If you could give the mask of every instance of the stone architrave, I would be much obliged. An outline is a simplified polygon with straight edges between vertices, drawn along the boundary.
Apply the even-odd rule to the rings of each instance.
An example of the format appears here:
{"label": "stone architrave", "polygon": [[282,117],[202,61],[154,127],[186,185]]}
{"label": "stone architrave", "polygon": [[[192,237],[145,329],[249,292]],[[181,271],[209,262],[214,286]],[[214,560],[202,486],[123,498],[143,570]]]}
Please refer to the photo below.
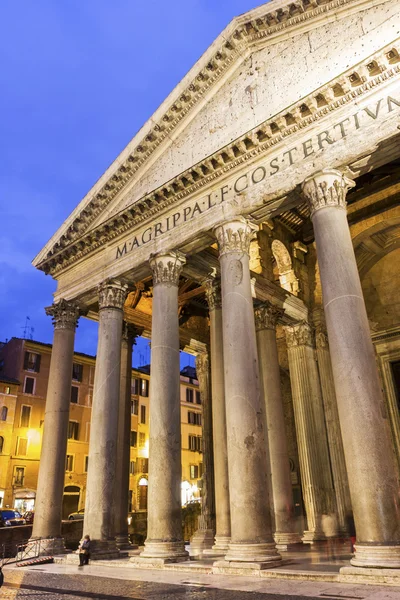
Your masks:
{"label": "stone architrave", "polygon": [[202,406],[202,427],[203,461],[202,490],[201,501],[201,513],[199,520],[198,528],[191,539],[190,543],[192,555],[201,555],[204,550],[212,548],[214,542],[215,530],[215,509],[214,476],[213,438],[212,415],[212,399],[210,385],[210,369],[208,353],[203,352],[196,355],[196,370]]}
{"label": "stone architrave", "polygon": [[276,549],[272,535],[268,496],[266,453],[266,440],[262,415],[258,360],[249,265],[249,245],[254,235],[254,228],[244,218],[237,218],[214,228],[218,243],[221,272],[221,279],[226,410],[231,518],[231,541],[224,561],[216,563],[216,567],[229,567],[239,563],[241,567],[266,568],[280,563],[281,557]]}
{"label": "stone architrave", "polygon": [[302,537],[304,543],[310,543],[337,535],[336,510],[323,408],[321,388],[316,360],[312,329],[308,323],[301,322],[296,324],[285,327],[290,375],[296,431],[299,450],[299,457],[303,494],[307,520],[307,529]]}
{"label": "stone architrave", "polygon": [[279,550],[287,550],[294,544],[301,543],[300,535],[295,531],[294,504],[290,470],[290,466],[285,427],[285,422],[281,389],[280,370],[276,337],[276,323],[283,313],[283,311],[266,302],[255,310],[256,331],[260,369],[261,388],[264,400],[264,410],[266,431],[268,432],[268,460],[270,468],[270,488],[274,527],[274,539]]}
{"label": "stone architrave", "polygon": [[79,316],[79,309],[77,303],[61,300],[46,309],[46,314],[52,317],[54,328],[54,335],[46,400],[43,434],[43,439],[40,459],[34,523],[32,533],[31,544],[40,539],[39,554],[48,555],[61,554],[64,550],[64,541],[61,536],[62,504],[64,487],[71,390],[72,373],[75,333]]}
{"label": "stone architrave", "polygon": [[115,530],[117,547],[121,550],[133,548],[129,541],[128,527],[129,480],[130,452],[131,410],[132,353],[135,342],[135,338],[141,334],[141,330],[124,321],[123,326],[121,345],[121,368],[120,391],[118,423],[117,461],[116,466],[115,497],[114,503],[115,507]]}
{"label": "stone architrave", "polygon": [[116,280],[108,280],[99,285],[99,321],[98,342],[94,385],[88,467],[86,499],[83,532],[91,536],[91,559],[112,558],[120,556],[115,541],[114,518],[114,494],[116,481],[118,424],[121,368],[121,348],[123,313],[123,308],[127,292],[127,286]]}
{"label": "stone architrave", "polygon": [[220,280],[209,279],[204,282],[206,289],[206,296],[209,308],[210,324],[211,385],[212,393],[213,448],[214,452],[214,473],[215,495],[216,527],[215,542],[211,552],[215,554],[225,554],[228,549],[231,535],[228,464],[225,395],[222,322],[222,308]]}
{"label": "stone architrave", "polygon": [[144,550],[139,557],[132,557],[131,560],[139,565],[144,563],[157,564],[187,560],[189,556],[185,549],[182,532],[181,489],[180,368],[178,306],[178,284],[185,258],[180,252],[171,252],[167,254],[158,254],[149,259],[153,275],[152,334],[152,349],[150,391],[150,420],[148,511],[148,530]]}
{"label": "stone architrave", "polygon": [[335,492],[339,529],[339,533],[343,535],[349,535],[349,524],[352,517],[352,509],[341,433],[330,355],[327,335],[323,323],[320,322],[317,327],[315,336],[318,367],[320,378],[329,448],[331,465]]}
{"label": "stone architrave", "polygon": [[301,187],[311,210],[321,279],[323,300],[341,429],[357,538],[352,566],[400,569],[400,494],[397,466],[390,435],[390,430],[380,384],[363,295],[346,214],[346,191],[356,184],[334,169],[325,169],[306,179]]}

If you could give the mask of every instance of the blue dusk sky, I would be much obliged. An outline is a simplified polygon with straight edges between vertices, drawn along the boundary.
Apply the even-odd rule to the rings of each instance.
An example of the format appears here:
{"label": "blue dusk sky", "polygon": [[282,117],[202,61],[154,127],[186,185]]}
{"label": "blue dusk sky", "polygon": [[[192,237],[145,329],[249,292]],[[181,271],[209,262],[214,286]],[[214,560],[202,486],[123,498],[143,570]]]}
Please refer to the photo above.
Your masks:
{"label": "blue dusk sky", "polygon": [[[52,303],[55,281],[30,265],[32,260],[109,165],[218,35],[234,17],[259,5],[258,0],[117,0],[67,0],[60,2],[52,0],[3,0],[0,4],[0,20],[2,27],[0,43],[1,84],[0,107],[2,118],[0,122],[1,155],[0,166],[0,341],[23,335],[25,324],[30,326],[26,336],[44,342],[52,342],[53,331],[50,318],[45,315],[44,308]],[[96,354],[97,324],[82,318],[77,331],[75,349],[81,352]],[[134,353],[134,366],[148,363],[150,358],[147,342],[141,339]],[[193,358],[186,355],[181,364],[193,364]]]}

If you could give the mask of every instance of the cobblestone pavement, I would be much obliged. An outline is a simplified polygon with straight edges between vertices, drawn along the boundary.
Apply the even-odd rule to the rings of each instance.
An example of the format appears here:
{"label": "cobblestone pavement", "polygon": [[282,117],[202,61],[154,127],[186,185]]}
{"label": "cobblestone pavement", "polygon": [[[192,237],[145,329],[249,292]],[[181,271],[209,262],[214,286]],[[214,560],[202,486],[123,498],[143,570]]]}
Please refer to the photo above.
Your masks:
{"label": "cobblestone pavement", "polygon": [[234,600],[373,600],[400,600],[400,588],[330,583],[326,582],[282,580],[255,580],[249,577],[234,577],[186,574],[182,573],[168,573],[121,568],[106,567],[94,565],[83,569],[74,566],[52,565],[42,565],[41,567],[4,569],[5,584],[0,591],[0,599],[57,600]]}

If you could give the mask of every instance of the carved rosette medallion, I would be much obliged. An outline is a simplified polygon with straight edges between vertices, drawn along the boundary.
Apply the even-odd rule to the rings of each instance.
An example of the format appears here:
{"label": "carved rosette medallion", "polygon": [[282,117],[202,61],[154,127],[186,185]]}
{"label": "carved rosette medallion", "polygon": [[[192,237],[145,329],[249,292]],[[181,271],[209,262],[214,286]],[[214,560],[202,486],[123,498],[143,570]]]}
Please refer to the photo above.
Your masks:
{"label": "carved rosette medallion", "polygon": [[285,329],[287,347],[290,348],[301,346],[309,346],[313,347],[313,334],[311,326],[305,321],[303,321],[292,325],[287,326],[283,329]]}
{"label": "carved rosette medallion", "polygon": [[185,256],[181,252],[175,251],[165,254],[160,254],[152,255],[149,262],[153,275],[153,286],[161,284],[169,286],[178,286],[183,266],[186,262]]}
{"label": "carved rosette medallion", "polygon": [[209,278],[202,283],[205,288],[205,293],[209,308],[209,312],[216,309],[221,309],[222,305],[221,296],[221,285],[219,280],[213,278]]}
{"label": "carved rosette medallion", "polygon": [[255,319],[256,331],[259,331],[267,329],[271,330],[275,330],[278,321],[283,315],[284,311],[274,306],[268,302],[266,302],[256,308],[254,312]]}
{"label": "carved rosette medallion", "polygon": [[220,257],[229,253],[245,253],[249,254],[250,246],[251,241],[255,238],[258,227],[242,217],[240,217],[217,226],[213,230],[218,242],[219,252]]}
{"label": "carved rosette medallion", "polygon": [[63,329],[75,331],[77,326],[80,313],[79,307],[77,303],[73,301],[67,301],[63,299],[44,309],[47,315],[52,317],[52,322],[55,329]]}
{"label": "carved rosette medallion", "polygon": [[127,294],[127,290],[128,286],[124,284],[117,280],[107,280],[98,286],[99,304],[99,310],[108,308],[112,308],[122,310],[124,306],[125,301]]}
{"label": "carved rosette medallion", "polygon": [[302,192],[306,199],[309,206],[312,218],[315,212],[323,208],[332,207],[346,209],[346,197],[348,189],[355,187],[355,182],[345,176],[340,172],[334,169],[324,169],[305,179],[302,185]]}

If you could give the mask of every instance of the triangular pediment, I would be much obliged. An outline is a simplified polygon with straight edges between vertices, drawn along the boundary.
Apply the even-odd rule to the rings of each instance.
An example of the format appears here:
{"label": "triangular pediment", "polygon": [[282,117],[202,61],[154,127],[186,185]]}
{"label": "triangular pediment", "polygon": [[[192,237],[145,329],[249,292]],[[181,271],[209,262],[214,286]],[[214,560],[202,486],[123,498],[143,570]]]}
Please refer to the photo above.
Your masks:
{"label": "triangular pediment", "polygon": [[[87,243],[84,239],[91,232],[95,235],[100,226],[134,206],[142,212],[169,199],[170,195],[193,185],[209,171],[237,157],[236,152],[247,151],[253,142],[259,141],[261,135],[274,135],[271,126],[280,129],[296,122],[302,111],[302,98],[314,98],[316,110],[318,90],[325,90],[324,103],[335,93],[331,82],[372,56],[389,43],[388,34],[399,35],[400,21],[397,2],[393,0],[387,2],[352,0],[326,2],[303,0],[289,3],[284,0],[275,0],[233,20],[118,157],[35,259],[34,265],[51,272],[48,265],[60,254],[72,246],[82,249]],[[312,115],[313,107],[308,103],[304,109]],[[352,85],[344,80],[343,85]]]}

